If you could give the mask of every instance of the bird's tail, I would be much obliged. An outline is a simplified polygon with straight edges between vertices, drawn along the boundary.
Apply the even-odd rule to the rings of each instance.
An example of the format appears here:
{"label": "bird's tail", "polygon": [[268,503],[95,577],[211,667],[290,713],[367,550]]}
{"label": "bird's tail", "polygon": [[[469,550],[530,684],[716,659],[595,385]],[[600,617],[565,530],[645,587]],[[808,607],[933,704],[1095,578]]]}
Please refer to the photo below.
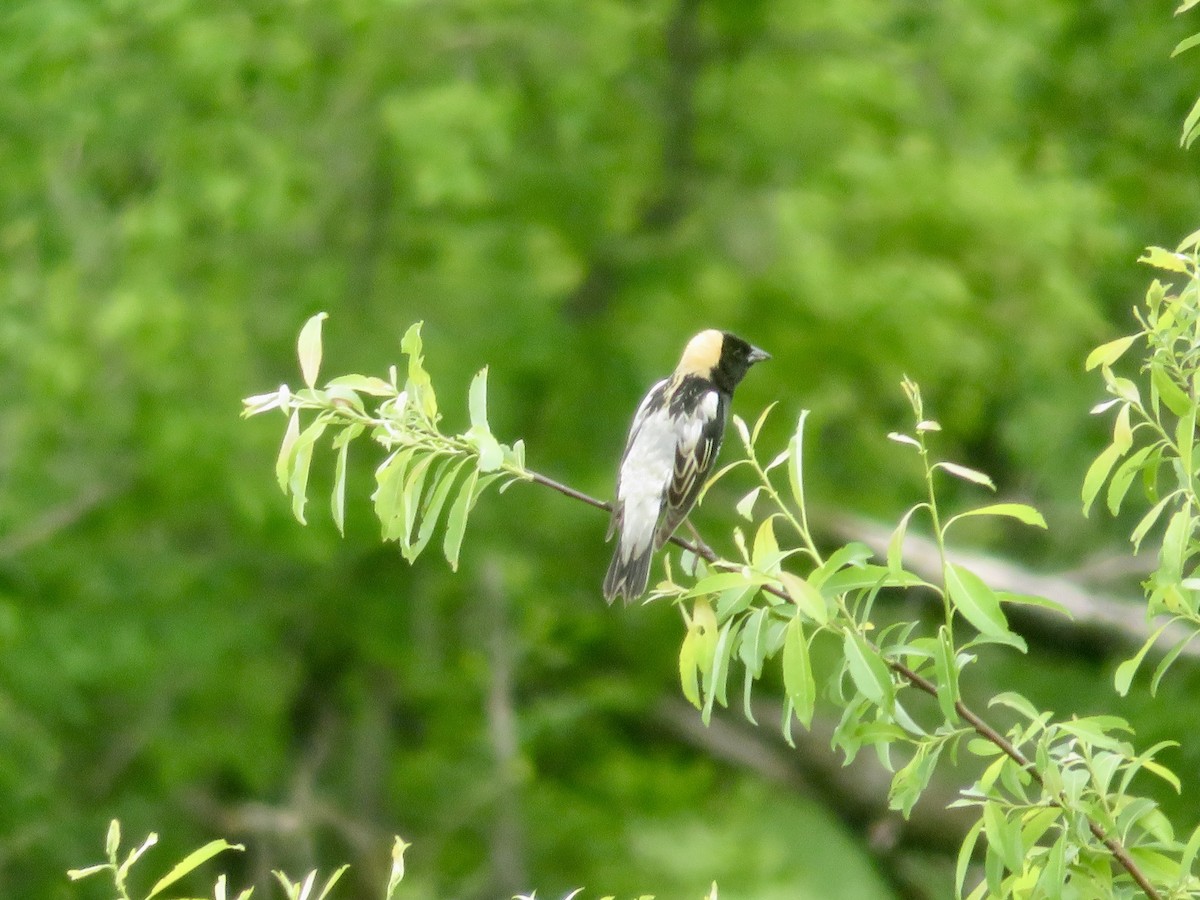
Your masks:
{"label": "bird's tail", "polygon": [[603,591],[606,601],[611,605],[617,596],[622,596],[627,604],[631,601],[641,597],[646,591],[648,585],[650,564],[653,551],[653,542],[649,542],[643,552],[631,554],[629,558],[623,558],[622,549],[619,542],[603,584]]}

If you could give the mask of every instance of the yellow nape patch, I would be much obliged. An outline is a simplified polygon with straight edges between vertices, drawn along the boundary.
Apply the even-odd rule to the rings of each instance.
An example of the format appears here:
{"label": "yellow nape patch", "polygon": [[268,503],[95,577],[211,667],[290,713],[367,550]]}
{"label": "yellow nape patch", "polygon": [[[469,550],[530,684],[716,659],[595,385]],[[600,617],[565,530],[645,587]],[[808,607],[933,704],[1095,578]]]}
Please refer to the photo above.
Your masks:
{"label": "yellow nape patch", "polygon": [[690,340],[676,369],[677,374],[692,374],[709,376],[720,360],[723,341],[723,334],[720,330],[710,329],[701,332]]}

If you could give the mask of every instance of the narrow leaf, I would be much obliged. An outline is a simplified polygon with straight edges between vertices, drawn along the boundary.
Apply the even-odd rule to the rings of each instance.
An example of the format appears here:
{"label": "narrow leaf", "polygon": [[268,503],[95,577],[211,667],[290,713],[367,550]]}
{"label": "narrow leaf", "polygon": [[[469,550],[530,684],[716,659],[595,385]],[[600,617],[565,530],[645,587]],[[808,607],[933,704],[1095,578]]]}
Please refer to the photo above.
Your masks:
{"label": "narrow leaf", "polygon": [[291,472],[292,452],[300,433],[299,418],[299,411],[297,410],[290,416],[280,448],[276,463],[276,478],[282,492],[286,495]]}
{"label": "narrow leaf", "polygon": [[245,847],[240,844],[232,844],[222,839],[218,839],[210,842],[191,853],[173,867],[167,874],[157,881],[146,896],[148,900],[156,896],[206,862],[220,853],[229,850],[244,851]]}
{"label": "narrow leaf", "polygon": [[795,432],[788,445],[789,459],[788,473],[790,485],[796,504],[803,511],[806,505],[804,489],[803,470],[803,445],[805,421],[810,411],[805,408],[799,415]]}
{"label": "narrow leaf", "polygon": [[801,620],[797,616],[788,624],[783,648],[782,661],[785,689],[798,720],[808,729],[811,725],[815,706],[816,690],[809,652],[808,642],[804,633]]}
{"label": "narrow leaf", "polygon": [[340,534],[344,537],[345,494],[347,459],[349,443],[345,442],[338,449],[335,461],[334,483],[331,498],[331,512],[333,520]]}
{"label": "narrow leaf", "polygon": [[855,631],[846,631],[843,641],[843,650],[852,680],[861,694],[875,704],[885,708],[890,706],[893,693],[893,686],[887,665],[867,644],[864,638]]}
{"label": "narrow leaf", "polygon": [[488,369],[485,365],[473,378],[469,389],[469,414],[472,427],[480,429],[486,433],[490,433],[487,415],[487,387]]}
{"label": "narrow leaf", "polygon": [[779,572],[777,575],[789,597],[803,615],[820,625],[827,624],[829,617],[827,603],[821,591],[805,580],[789,572]]}
{"label": "narrow leaf", "polygon": [[1094,500],[1112,468],[1123,452],[1117,445],[1110,445],[1095,459],[1089,467],[1085,476],[1082,491],[1083,511],[1086,518]]}
{"label": "narrow leaf", "polygon": [[933,468],[939,468],[951,475],[970,482],[984,486],[995,492],[996,487],[991,478],[984,473],[952,462],[940,462],[935,464]]}
{"label": "narrow leaf", "polygon": [[1114,677],[1114,687],[1120,696],[1126,696],[1130,687],[1133,678],[1147,653],[1157,640],[1167,626],[1164,624],[1153,633],[1142,645],[1138,652],[1131,658],[1121,663],[1116,670]]}
{"label": "narrow leaf", "polygon": [[327,318],[327,313],[321,312],[310,318],[303,327],[299,335],[297,348],[302,374],[305,382],[309,388],[314,388],[318,377],[322,354],[322,343],[321,330],[323,320]]}
{"label": "narrow leaf", "polygon": [[955,516],[947,522],[946,529],[956,520],[974,516],[1009,517],[1028,525],[1045,529],[1047,525],[1041,513],[1031,506],[1024,504],[1007,502],[988,505],[970,510]]}
{"label": "narrow leaf", "polygon": [[945,581],[953,605],[981,634],[998,642],[1009,644],[1025,652],[1025,642],[1009,630],[1007,621],[995,592],[976,574],[962,566],[949,562],[945,569]]}
{"label": "narrow leaf", "polygon": [[1098,366],[1105,365],[1110,366],[1118,360],[1140,336],[1140,333],[1119,338],[1108,342],[1092,350],[1085,362],[1085,371],[1090,371]]}
{"label": "narrow leaf", "polygon": [[473,503],[475,487],[479,476],[476,470],[468,475],[459,491],[459,493],[448,514],[443,546],[445,556],[453,571],[457,571],[460,550],[466,527],[469,512]]}

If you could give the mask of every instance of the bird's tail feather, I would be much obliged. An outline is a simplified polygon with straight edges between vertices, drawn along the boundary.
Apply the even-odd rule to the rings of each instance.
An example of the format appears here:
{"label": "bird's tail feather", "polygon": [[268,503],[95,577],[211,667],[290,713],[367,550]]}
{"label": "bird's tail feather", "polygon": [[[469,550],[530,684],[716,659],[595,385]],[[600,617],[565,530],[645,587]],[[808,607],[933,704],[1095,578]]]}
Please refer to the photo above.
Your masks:
{"label": "bird's tail feather", "polygon": [[642,553],[634,555],[627,559],[622,559],[621,546],[617,547],[604,582],[603,591],[606,601],[611,605],[617,596],[622,596],[627,604],[631,601],[641,597],[646,591],[648,585],[650,564],[653,551],[652,541]]}

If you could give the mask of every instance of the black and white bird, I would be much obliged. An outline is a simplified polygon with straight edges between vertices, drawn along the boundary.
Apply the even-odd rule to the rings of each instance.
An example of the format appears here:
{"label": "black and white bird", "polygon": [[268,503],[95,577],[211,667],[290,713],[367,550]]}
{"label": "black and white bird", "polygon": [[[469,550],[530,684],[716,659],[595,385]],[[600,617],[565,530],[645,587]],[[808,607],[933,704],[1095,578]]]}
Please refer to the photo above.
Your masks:
{"label": "black and white bird", "polygon": [[652,553],[661,548],[692,509],[712,469],[722,440],[733,391],[754,363],[771,358],[769,354],[728,332],[706,329],[690,340],[674,373],[652,387],[635,414],[620,467],[608,538],[618,533],[617,546],[602,589],[609,604],[620,595],[628,602],[646,593]]}

